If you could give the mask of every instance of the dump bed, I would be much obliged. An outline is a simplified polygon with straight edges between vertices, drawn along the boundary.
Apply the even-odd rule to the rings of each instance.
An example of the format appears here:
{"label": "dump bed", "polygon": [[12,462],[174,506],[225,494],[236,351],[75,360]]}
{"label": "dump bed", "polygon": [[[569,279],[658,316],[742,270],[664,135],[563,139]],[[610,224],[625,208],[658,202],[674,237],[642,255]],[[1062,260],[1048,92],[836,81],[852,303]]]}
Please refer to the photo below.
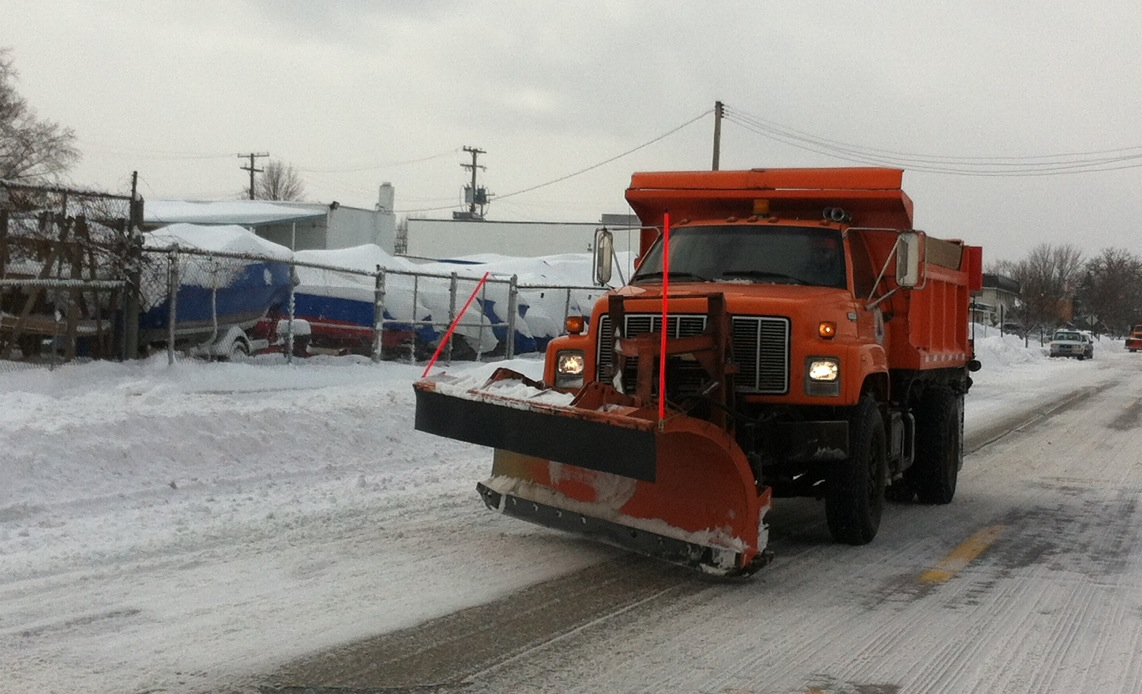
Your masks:
{"label": "dump bed", "polygon": [[707,171],[634,173],[625,197],[644,225],[640,252],[645,252],[657,236],[656,229],[662,226],[664,212],[668,211],[673,220],[725,219],[729,217],[772,216],[788,219],[820,220],[825,207],[841,207],[863,226],[905,230],[912,228],[913,206],[911,199],[901,190],[903,170],[884,168],[837,168],[833,169],[755,169],[744,171]]}

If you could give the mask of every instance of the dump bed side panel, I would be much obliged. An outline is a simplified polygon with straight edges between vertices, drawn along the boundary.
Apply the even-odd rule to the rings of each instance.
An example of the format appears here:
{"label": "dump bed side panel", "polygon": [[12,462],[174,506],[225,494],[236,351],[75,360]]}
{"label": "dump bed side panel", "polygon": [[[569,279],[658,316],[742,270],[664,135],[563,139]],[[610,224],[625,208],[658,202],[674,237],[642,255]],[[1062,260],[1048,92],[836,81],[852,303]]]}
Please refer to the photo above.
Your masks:
{"label": "dump bed side panel", "polygon": [[957,241],[946,241],[929,237],[925,241],[925,279],[919,287],[899,292],[892,304],[893,315],[887,326],[887,346],[893,368],[924,370],[961,366],[974,355],[969,331],[971,292],[980,286],[980,247],[967,246]]}

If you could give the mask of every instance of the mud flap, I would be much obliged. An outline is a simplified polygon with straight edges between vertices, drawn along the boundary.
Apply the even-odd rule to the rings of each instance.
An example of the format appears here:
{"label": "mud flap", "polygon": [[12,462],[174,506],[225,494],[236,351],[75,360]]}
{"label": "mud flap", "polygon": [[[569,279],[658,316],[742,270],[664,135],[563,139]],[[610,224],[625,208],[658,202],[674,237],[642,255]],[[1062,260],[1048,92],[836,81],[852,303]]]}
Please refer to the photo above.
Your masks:
{"label": "mud flap", "polygon": [[466,389],[439,382],[417,382],[417,429],[496,448],[491,478],[477,487],[486,503],[498,511],[547,526],[580,533],[648,555],[722,575],[749,574],[770,560],[764,516],[770,504],[770,489],[759,489],[743,452],[728,433],[708,422],[672,412],[660,425],[655,412],[635,406],[607,404],[605,393],[558,402],[543,401],[546,391],[533,388],[525,398],[500,375],[499,385]]}

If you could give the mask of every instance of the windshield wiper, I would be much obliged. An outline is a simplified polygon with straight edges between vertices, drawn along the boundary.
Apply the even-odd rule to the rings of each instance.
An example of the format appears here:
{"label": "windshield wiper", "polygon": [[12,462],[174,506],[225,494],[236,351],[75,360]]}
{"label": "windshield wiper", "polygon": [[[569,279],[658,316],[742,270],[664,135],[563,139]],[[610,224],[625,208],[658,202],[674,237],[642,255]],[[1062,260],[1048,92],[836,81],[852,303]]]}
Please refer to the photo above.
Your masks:
{"label": "windshield wiper", "polygon": [[[682,280],[682,281],[689,280],[705,282],[711,281],[709,279],[693,273],[672,270],[669,274],[671,281]],[[632,278],[632,282],[636,282],[640,280],[655,279],[661,279],[664,273],[659,271],[640,274]]]}
{"label": "windshield wiper", "polygon": [[773,272],[749,269],[742,269],[740,270],[728,270],[721,273],[722,278],[744,278],[777,281],[783,281],[795,284],[808,284],[800,279],[786,274]]}

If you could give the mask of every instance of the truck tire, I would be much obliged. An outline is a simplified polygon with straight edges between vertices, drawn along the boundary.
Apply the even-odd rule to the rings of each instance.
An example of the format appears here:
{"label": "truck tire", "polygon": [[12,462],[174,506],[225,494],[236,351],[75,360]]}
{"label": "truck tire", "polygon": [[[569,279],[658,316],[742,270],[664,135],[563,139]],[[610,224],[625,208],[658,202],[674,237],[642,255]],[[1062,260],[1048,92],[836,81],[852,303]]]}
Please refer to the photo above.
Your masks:
{"label": "truck tire", "polygon": [[885,428],[876,401],[865,395],[854,409],[850,423],[850,446],[849,457],[831,469],[827,478],[826,519],[832,537],[838,542],[854,545],[868,544],[874,538],[879,528],[884,506],[887,469]]}
{"label": "truck tire", "polygon": [[909,475],[912,487],[916,490],[919,502],[927,504],[949,504],[955,495],[959,470],[962,464],[963,420],[963,396],[954,392],[945,385],[928,389],[922,396],[916,411],[917,428],[916,435],[916,458]]}

